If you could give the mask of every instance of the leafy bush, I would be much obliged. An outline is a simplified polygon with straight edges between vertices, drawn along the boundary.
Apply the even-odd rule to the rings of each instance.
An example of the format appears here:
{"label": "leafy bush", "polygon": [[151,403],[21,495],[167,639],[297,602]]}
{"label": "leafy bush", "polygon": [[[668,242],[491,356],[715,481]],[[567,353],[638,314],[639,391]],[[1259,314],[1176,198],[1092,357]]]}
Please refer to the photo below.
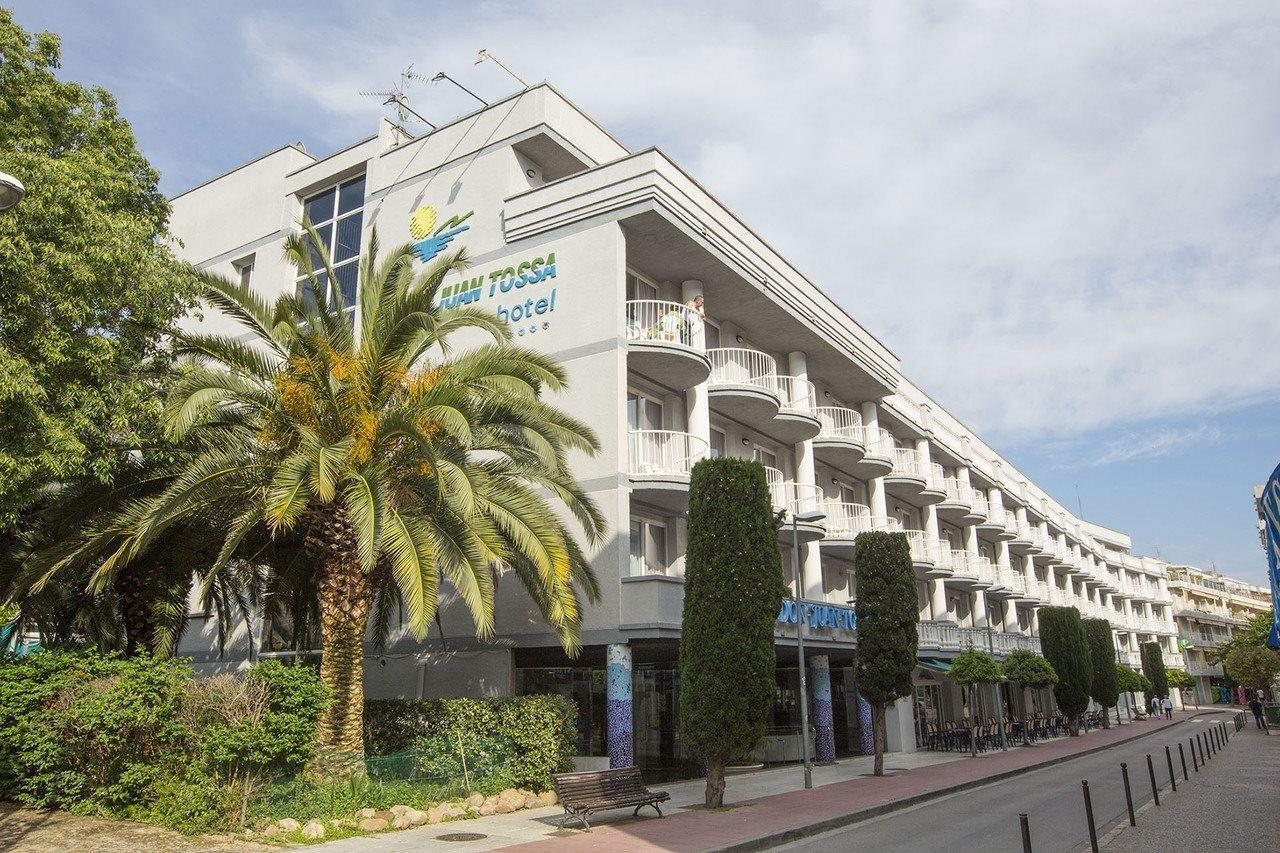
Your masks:
{"label": "leafy bush", "polygon": [[1029,649],[1017,649],[1006,658],[1003,665],[1003,671],[1009,681],[1031,689],[1041,689],[1055,686],[1059,680],[1057,674],[1047,660]]}
{"label": "leafy bush", "polygon": [[[569,770],[576,745],[575,706],[571,700],[554,694],[489,699],[369,700],[365,709],[366,755],[393,755],[412,749],[416,760],[431,762],[430,767],[438,769],[448,766],[444,756],[451,742],[456,753],[458,736],[463,739],[463,749],[468,752],[468,768],[471,760],[468,743],[480,753],[494,753],[504,750],[499,741],[509,741],[514,747],[492,779],[481,781],[480,791],[497,785],[545,790],[552,786],[552,775]],[[453,781],[461,782],[460,758]]]}
{"label": "leafy bush", "polygon": [[150,792],[150,803],[146,808],[132,811],[128,816],[159,824],[185,834],[203,834],[232,829],[241,822],[241,798],[234,789],[222,783],[219,779],[194,771],[180,776],[161,778],[154,783]]}
{"label": "leafy bush", "polygon": [[971,646],[955,656],[951,662],[950,676],[957,685],[967,687],[977,684],[993,684],[1001,681],[1003,674],[1001,665],[989,654]]}

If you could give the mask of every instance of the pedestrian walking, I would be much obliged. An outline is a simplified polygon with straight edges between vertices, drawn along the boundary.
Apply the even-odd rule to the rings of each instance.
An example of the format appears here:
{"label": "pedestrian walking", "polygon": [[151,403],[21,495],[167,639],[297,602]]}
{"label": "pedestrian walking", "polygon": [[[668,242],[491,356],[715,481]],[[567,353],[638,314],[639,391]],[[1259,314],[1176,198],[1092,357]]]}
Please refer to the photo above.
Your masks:
{"label": "pedestrian walking", "polygon": [[1161,715],[1160,697],[1153,695],[1151,699],[1152,718],[1159,719]]}
{"label": "pedestrian walking", "polygon": [[1172,718],[1173,704],[1170,697],[1166,696],[1161,702],[1161,706],[1164,712],[1164,715],[1167,720],[1171,720]]}
{"label": "pedestrian walking", "polygon": [[1266,731],[1267,725],[1264,714],[1264,707],[1262,701],[1256,697],[1249,702],[1249,707],[1254,717],[1257,728]]}

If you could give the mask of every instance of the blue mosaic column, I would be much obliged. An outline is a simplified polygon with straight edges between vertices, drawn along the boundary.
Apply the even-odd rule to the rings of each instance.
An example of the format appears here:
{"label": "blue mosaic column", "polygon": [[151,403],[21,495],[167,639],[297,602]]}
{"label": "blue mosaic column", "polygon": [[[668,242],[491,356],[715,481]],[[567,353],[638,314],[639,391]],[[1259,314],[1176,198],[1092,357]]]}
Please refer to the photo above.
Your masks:
{"label": "blue mosaic column", "polygon": [[875,751],[871,703],[858,693],[856,697],[859,729],[859,755],[872,755]]}
{"label": "blue mosaic column", "polygon": [[809,657],[812,710],[812,724],[815,730],[815,761],[819,763],[835,762],[835,751],[829,658],[825,654]]}
{"label": "blue mosaic column", "polygon": [[608,749],[611,769],[632,766],[634,762],[633,743],[632,655],[628,644],[609,644],[606,649],[606,689],[607,711]]}

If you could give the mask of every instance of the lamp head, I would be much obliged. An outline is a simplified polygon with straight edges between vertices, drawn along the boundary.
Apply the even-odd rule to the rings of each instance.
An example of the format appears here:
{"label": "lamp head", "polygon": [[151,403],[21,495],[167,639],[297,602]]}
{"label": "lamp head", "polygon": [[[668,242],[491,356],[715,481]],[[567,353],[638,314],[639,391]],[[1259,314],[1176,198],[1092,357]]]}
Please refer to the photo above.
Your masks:
{"label": "lamp head", "polygon": [[819,522],[826,518],[826,513],[819,510],[808,511],[810,512],[797,513],[793,516],[797,522],[804,523],[814,523]]}
{"label": "lamp head", "polygon": [[21,181],[10,175],[0,172],[0,213],[13,207],[21,201],[25,195],[25,188]]}

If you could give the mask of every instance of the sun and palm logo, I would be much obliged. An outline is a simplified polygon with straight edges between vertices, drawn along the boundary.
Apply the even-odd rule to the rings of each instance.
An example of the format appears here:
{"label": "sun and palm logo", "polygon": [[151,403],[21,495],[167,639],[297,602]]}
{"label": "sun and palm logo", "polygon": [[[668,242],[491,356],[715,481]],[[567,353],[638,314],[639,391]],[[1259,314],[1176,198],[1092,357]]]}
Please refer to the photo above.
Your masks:
{"label": "sun and palm logo", "polygon": [[473,215],[474,210],[460,216],[454,216],[437,226],[438,213],[432,205],[427,204],[419,207],[410,215],[410,232],[415,241],[412,246],[415,256],[424,263],[431,261],[459,234],[469,229],[469,225],[462,224]]}

